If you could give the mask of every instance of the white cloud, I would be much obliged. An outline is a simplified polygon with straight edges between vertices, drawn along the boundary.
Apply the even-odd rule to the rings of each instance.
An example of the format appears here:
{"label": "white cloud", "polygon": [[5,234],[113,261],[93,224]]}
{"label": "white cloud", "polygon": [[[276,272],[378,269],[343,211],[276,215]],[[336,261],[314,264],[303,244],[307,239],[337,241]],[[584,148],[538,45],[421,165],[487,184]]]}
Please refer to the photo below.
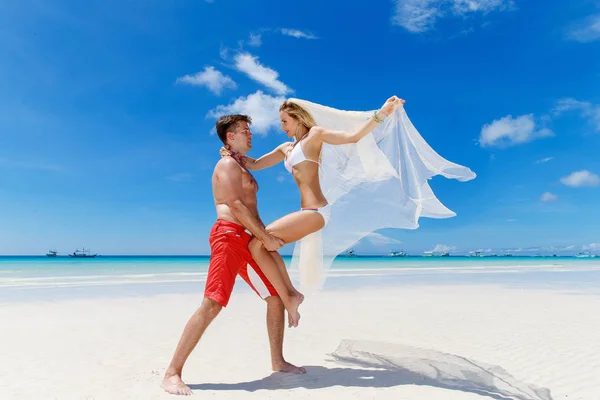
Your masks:
{"label": "white cloud", "polygon": [[512,219],[507,219],[507,222],[516,222],[517,220],[518,219],[514,219],[510,218]]}
{"label": "white cloud", "polygon": [[[263,43],[263,36],[266,35],[276,34],[280,34],[300,39],[319,39],[317,36],[309,32],[296,29],[280,28],[275,29],[267,28],[261,28],[257,31],[249,33],[249,37],[246,42],[249,46],[260,47]],[[227,53],[222,54],[222,58],[227,58]]]}
{"label": "white cloud", "polygon": [[240,53],[235,56],[235,67],[240,71],[248,75],[252,79],[260,83],[273,90],[278,94],[283,95],[292,91],[284,83],[278,80],[279,75],[277,71],[262,65],[258,62],[258,57],[252,55],[248,53]]}
{"label": "white cloud", "polygon": [[540,200],[543,202],[552,202],[557,200],[558,198],[558,196],[550,192],[544,192],[541,197]]}
{"label": "white cloud", "polygon": [[486,13],[497,10],[501,11],[510,9],[514,6],[514,2],[510,0],[452,0],[452,7],[455,13],[459,15],[464,15],[473,12],[477,12]]}
{"label": "white cloud", "polygon": [[600,243],[593,243],[589,245],[560,245],[544,246],[524,248],[512,249],[508,249],[507,252],[514,253],[521,253],[519,252],[528,253],[526,252],[533,253],[548,252],[552,253],[569,252],[585,250],[589,251],[597,249],[600,250]]}
{"label": "white cloud", "polygon": [[440,2],[436,0],[396,0],[395,11],[394,15],[392,19],[393,24],[401,26],[410,32],[415,33],[424,32],[433,28],[437,19],[441,17],[443,13],[438,7]]}
{"label": "white cloud", "polygon": [[571,251],[576,250],[580,247],[575,245],[560,246],[556,245],[558,246],[552,246],[544,247],[543,250],[555,253],[560,252]]}
{"label": "white cloud", "polygon": [[540,138],[554,136],[554,133],[549,129],[537,126],[532,113],[514,118],[510,115],[504,117],[498,120],[494,120],[491,124],[487,124],[482,127],[479,142],[481,147],[507,147],[522,144]]}
{"label": "white cloud", "polygon": [[567,38],[573,40],[578,41],[583,43],[595,41],[600,39],[600,14],[596,14],[588,17],[576,23],[568,30],[567,34]]}
{"label": "white cloud", "polygon": [[225,60],[227,60],[229,55],[229,50],[227,47],[223,46],[221,46],[219,52],[221,58]]}
{"label": "white cloud", "polygon": [[435,253],[440,252],[438,253],[445,252],[451,252],[456,250],[456,247],[454,246],[450,246],[442,244],[437,244],[433,250],[430,250]]}
{"label": "white cloud", "polygon": [[486,14],[493,11],[503,11],[512,9],[514,5],[513,0],[395,0],[395,8],[391,23],[401,26],[410,32],[415,33],[420,33],[433,29],[437,21],[446,16],[464,16],[475,13]]}
{"label": "white cloud", "polygon": [[541,247],[540,251],[555,253],[577,250],[580,246],[572,245],[565,246],[557,245],[553,245],[551,246],[547,246]]}
{"label": "white cloud", "polygon": [[554,159],[552,158],[554,157],[547,157],[536,161],[535,163],[537,164],[546,163]]}
{"label": "white cloud", "polygon": [[596,132],[600,132],[600,105],[595,105],[590,102],[581,101],[571,98],[567,98],[558,100],[553,110],[554,115],[558,116],[568,111],[579,111],[582,117],[587,118],[589,122],[594,126]]}
{"label": "white cloud", "polygon": [[217,95],[221,94],[224,88],[228,88],[235,89],[237,86],[235,82],[228,76],[224,75],[213,67],[208,65],[204,70],[193,75],[186,75],[177,79],[176,83],[188,84],[198,86],[205,86],[210,90]]}
{"label": "white cloud", "polygon": [[220,105],[208,112],[207,117],[211,117],[218,118],[223,115],[239,113],[249,115],[252,119],[252,131],[254,134],[267,135],[270,130],[279,128],[279,106],[285,101],[285,97],[281,96],[272,96],[264,93],[258,89],[258,91],[245,97],[240,97],[232,103],[228,105]]}
{"label": "white cloud", "polygon": [[262,35],[258,33],[250,33],[248,43],[250,46],[259,47],[262,45]]}
{"label": "white cloud", "polygon": [[600,185],[600,177],[597,175],[587,170],[582,170],[571,173],[571,174],[560,179],[561,183],[568,186],[573,187],[592,187]]}
{"label": "white cloud", "polygon": [[369,234],[364,238],[367,240],[372,244],[378,246],[393,244],[401,244],[402,242],[400,241],[386,236],[375,232]]}
{"label": "white cloud", "polygon": [[305,32],[295,29],[291,29],[283,28],[280,30],[282,34],[289,36],[296,37],[294,38],[314,39],[318,39],[318,37],[309,32]]}

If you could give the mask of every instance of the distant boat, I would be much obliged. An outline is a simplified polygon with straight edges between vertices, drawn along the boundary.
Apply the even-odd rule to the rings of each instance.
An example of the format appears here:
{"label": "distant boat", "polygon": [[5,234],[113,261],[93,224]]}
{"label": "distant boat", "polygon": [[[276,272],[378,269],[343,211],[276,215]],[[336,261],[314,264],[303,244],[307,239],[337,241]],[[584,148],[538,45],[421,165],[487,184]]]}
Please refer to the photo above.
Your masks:
{"label": "distant boat", "polygon": [[506,254],[503,256],[508,257],[512,257],[512,254],[508,253],[504,253]]}
{"label": "distant boat", "polygon": [[393,251],[389,253],[388,256],[393,257],[403,257],[407,255],[404,251]]}
{"label": "distant boat", "polygon": [[355,257],[356,255],[353,249],[351,249],[349,250],[341,256],[348,257]]}
{"label": "distant boat", "polygon": [[450,253],[445,251],[440,253],[433,251],[426,251],[423,253],[423,257],[449,257],[450,255]]}
{"label": "distant boat", "polygon": [[48,257],[57,257],[58,252],[54,250],[49,250],[47,254],[45,255]]}
{"label": "distant boat", "polygon": [[90,251],[85,249],[85,247],[81,250],[76,249],[72,254],[68,254],[69,257],[76,258],[93,258],[97,256],[97,254],[91,254]]}
{"label": "distant boat", "polygon": [[476,251],[474,252],[469,254],[469,257],[484,257],[484,256],[480,251]]}
{"label": "distant boat", "polygon": [[589,252],[585,253],[581,252],[575,257],[580,258],[594,258],[597,256],[595,255],[594,255]]}

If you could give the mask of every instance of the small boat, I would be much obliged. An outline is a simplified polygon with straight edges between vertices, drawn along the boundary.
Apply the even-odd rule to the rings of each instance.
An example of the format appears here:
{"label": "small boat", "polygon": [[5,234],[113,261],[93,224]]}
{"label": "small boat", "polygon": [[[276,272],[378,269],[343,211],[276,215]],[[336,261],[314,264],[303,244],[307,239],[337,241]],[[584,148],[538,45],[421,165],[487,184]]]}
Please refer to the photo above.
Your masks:
{"label": "small boat", "polygon": [[575,257],[580,258],[594,258],[597,256],[590,253],[592,252],[583,253],[585,252],[581,252]]}
{"label": "small boat", "polygon": [[434,255],[433,251],[426,251],[423,253],[423,257],[433,257]]}
{"label": "small boat", "polygon": [[388,256],[393,257],[403,257],[407,255],[404,251],[393,251],[389,253]]}
{"label": "small boat", "polygon": [[469,257],[484,257],[484,256],[480,251],[476,251],[468,254]]}
{"label": "small boat", "polygon": [[55,250],[49,250],[47,254],[45,255],[48,257],[57,257],[58,252]]}
{"label": "small boat", "polygon": [[448,252],[442,252],[441,257],[450,257],[450,253]]}
{"label": "small boat", "polygon": [[97,256],[97,254],[91,254],[89,250],[90,249],[86,250],[84,246],[83,249],[83,250],[76,249],[72,254],[68,254],[69,257],[76,258],[93,258]]}
{"label": "small boat", "polygon": [[356,257],[356,255],[353,249],[351,249],[349,250],[341,256],[348,257]]}
{"label": "small boat", "polygon": [[512,257],[512,254],[510,253],[505,253],[505,255],[503,256],[508,257]]}

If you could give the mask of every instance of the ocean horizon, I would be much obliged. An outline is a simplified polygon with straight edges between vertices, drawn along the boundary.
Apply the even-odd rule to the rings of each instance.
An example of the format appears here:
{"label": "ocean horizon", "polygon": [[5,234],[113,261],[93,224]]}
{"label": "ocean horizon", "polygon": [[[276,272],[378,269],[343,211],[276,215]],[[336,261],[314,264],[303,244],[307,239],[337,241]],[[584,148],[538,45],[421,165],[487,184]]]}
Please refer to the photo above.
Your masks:
{"label": "ocean horizon", "polygon": [[[80,258],[36,256],[0,256],[0,301],[51,299],[78,297],[97,297],[146,294],[159,294],[189,292],[202,293],[208,270],[210,257],[206,255],[154,256],[114,256]],[[600,258],[579,258],[571,256],[548,257],[524,256],[473,257],[463,256],[439,257],[415,256],[396,257],[384,256],[354,256],[350,257],[338,257],[334,260],[324,290],[365,286],[452,284],[467,284],[482,283],[515,286],[523,285],[545,287],[552,286],[571,287],[586,287],[596,290],[600,280]],[[298,272],[290,269],[290,276],[297,282]],[[236,285],[236,290],[250,290],[242,283]],[[291,256],[283,256],[286,266],[290,266]]]}

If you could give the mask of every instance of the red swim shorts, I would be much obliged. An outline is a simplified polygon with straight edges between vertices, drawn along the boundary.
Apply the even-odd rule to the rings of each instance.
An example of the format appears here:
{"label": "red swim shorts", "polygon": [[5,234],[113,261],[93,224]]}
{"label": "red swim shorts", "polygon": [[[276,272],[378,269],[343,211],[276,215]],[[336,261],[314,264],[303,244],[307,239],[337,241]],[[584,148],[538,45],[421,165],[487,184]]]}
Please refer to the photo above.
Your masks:
{"label": "red swim shorts", "polygon": [[278,296],[276,291],[253,259],[248,248],[249,241],[252,237],[243,226],[229,221],[217,220],[210,232],[209,241],[211,249],[211,254],[204,296],[215,301],[225,308],[228,303],[238,274],[244,281],[263,299],[272,296]]}

